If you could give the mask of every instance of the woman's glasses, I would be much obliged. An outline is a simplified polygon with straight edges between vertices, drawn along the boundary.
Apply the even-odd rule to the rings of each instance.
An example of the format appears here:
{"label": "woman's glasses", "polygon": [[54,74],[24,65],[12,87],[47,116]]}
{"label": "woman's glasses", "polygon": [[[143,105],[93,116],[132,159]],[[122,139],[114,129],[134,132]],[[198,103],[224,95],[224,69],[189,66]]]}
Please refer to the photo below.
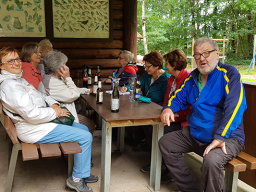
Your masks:
{"label": "woman's glasses", "polygon": [[144,68],[147,69],[149,69],[152,65],[153,67],[152,63],[150,66],[143,65]]}
{"label": "woman's glasses", "polygon": [[16,60],[18,64],[19,63],[21,62],[21,58],[17,57],[19,58],[9,60],[9,61],[4,62],[0,63],[0,65],[7,63],[7,64],[11,64],[11,65],[15,64]]}

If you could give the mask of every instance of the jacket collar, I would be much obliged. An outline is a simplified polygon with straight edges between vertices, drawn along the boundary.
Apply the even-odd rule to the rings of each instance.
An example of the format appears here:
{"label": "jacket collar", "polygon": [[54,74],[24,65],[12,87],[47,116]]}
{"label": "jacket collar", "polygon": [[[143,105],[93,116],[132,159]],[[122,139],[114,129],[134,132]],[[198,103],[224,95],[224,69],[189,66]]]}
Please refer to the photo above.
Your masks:
{"label": "jacket collar", "polygon": [[0,81],[0,83],[5,80],[8,79],[20,79],[22,76],[23,71],[21,69],[21,73],[19,74],[14,74],[9,72],[5,70],[1,70]]}

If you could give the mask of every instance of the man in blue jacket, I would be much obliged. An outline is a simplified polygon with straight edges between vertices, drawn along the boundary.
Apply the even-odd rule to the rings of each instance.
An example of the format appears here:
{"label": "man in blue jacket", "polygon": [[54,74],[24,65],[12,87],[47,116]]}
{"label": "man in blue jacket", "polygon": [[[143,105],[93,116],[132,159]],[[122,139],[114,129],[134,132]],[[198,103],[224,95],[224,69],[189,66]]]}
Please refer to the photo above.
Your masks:
{"label": "man in blue jacket", "polygon": [[[159,147],[166,165],[172,177],[181,191],[192,192],[197,192],[201,191],[208,192],[220,192],[224,181],[224,165],[235,157],[243,148],[245,138],[243,124],[243,114],[247,107],[243,85],[239,73],[235,67],[229,65],[223,64],[219,61],[219,52],[217,43],[209,38],[204,37],[197,40],[194,47],[194,57],[196,61],[197,67],[184,81],[178,89],[171,95],[163,109],[161,116],[162,122],[168,125],[174,121],[174,113],[187,108],[188,104],[192,104],[192,113],[187,118],[189,126],[180,131],[172,132],[163,136],[159,142]],[[204,157],[203,158],[202,173],[204,185],[197,180],[181,153],[194,152]]]}

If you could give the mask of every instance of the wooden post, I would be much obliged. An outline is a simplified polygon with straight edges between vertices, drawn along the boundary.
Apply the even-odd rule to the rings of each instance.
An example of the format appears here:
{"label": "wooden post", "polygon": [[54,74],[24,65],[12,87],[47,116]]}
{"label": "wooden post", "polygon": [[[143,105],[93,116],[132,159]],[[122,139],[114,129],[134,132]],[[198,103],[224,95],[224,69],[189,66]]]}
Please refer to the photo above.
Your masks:
{"label": "wooden post", "polygon": [[[256,53],[256,35],[254,35],[254,46],[253,57]],[[255,67],[255,61],[256,59],[254,59],[253,64],[253,69],[252,67],[253,71]]]}
{"label": "wooden post", "polygon": [[191,65],[192,70],[194,69],[193,66],[194,57],[193,59],[194,52],[194,36],[192,39],[192,52]]}
{"label": "wooden post", "polygon": [[223,64],[224,62],[225,57],[224,59],[225,53],[225,36],[223,39],[223,52],[222,57],[223,55],[222,62]]}
{"label": "wooden post", "polygon": [[124,26],[124,31],[123,40],[124,44],[123,45],[123,49],[131,51],[134,55],[134,56],[137,61],[137,0],[124,0],[124,8],[123,10],[124,14],[123,18]]}

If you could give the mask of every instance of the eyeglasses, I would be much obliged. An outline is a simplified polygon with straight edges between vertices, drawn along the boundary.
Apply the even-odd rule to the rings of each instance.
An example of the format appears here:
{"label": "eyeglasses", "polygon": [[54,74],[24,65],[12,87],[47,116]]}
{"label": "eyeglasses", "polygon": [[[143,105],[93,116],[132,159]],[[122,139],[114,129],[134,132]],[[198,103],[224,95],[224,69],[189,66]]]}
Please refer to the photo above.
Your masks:
{"label": "eyeglasses", "polygon": [[7,63],[8,64],[13,64],[11,65],[15,64],[15,61],[19,62],[17,63],[21,62],[21,58],[17,57],[19,58],[9,60],[9,61],[4,62],[0,63],[0,65]]}
{"label": "eyeglasses", "polygon": [[204,58],[208,58],[209,57],[211,52],[216,51],[216,49],[213,49],[213,50],[205,52],[201,54],[194,54],[193,57],[197,60],[201,58],[202,55]]}
{"label": "eyeglasses", "polygon": [[149,69],[152,65],[153,67],[152,63],[150,66],[143,65],[144,68],[147,69]]}

